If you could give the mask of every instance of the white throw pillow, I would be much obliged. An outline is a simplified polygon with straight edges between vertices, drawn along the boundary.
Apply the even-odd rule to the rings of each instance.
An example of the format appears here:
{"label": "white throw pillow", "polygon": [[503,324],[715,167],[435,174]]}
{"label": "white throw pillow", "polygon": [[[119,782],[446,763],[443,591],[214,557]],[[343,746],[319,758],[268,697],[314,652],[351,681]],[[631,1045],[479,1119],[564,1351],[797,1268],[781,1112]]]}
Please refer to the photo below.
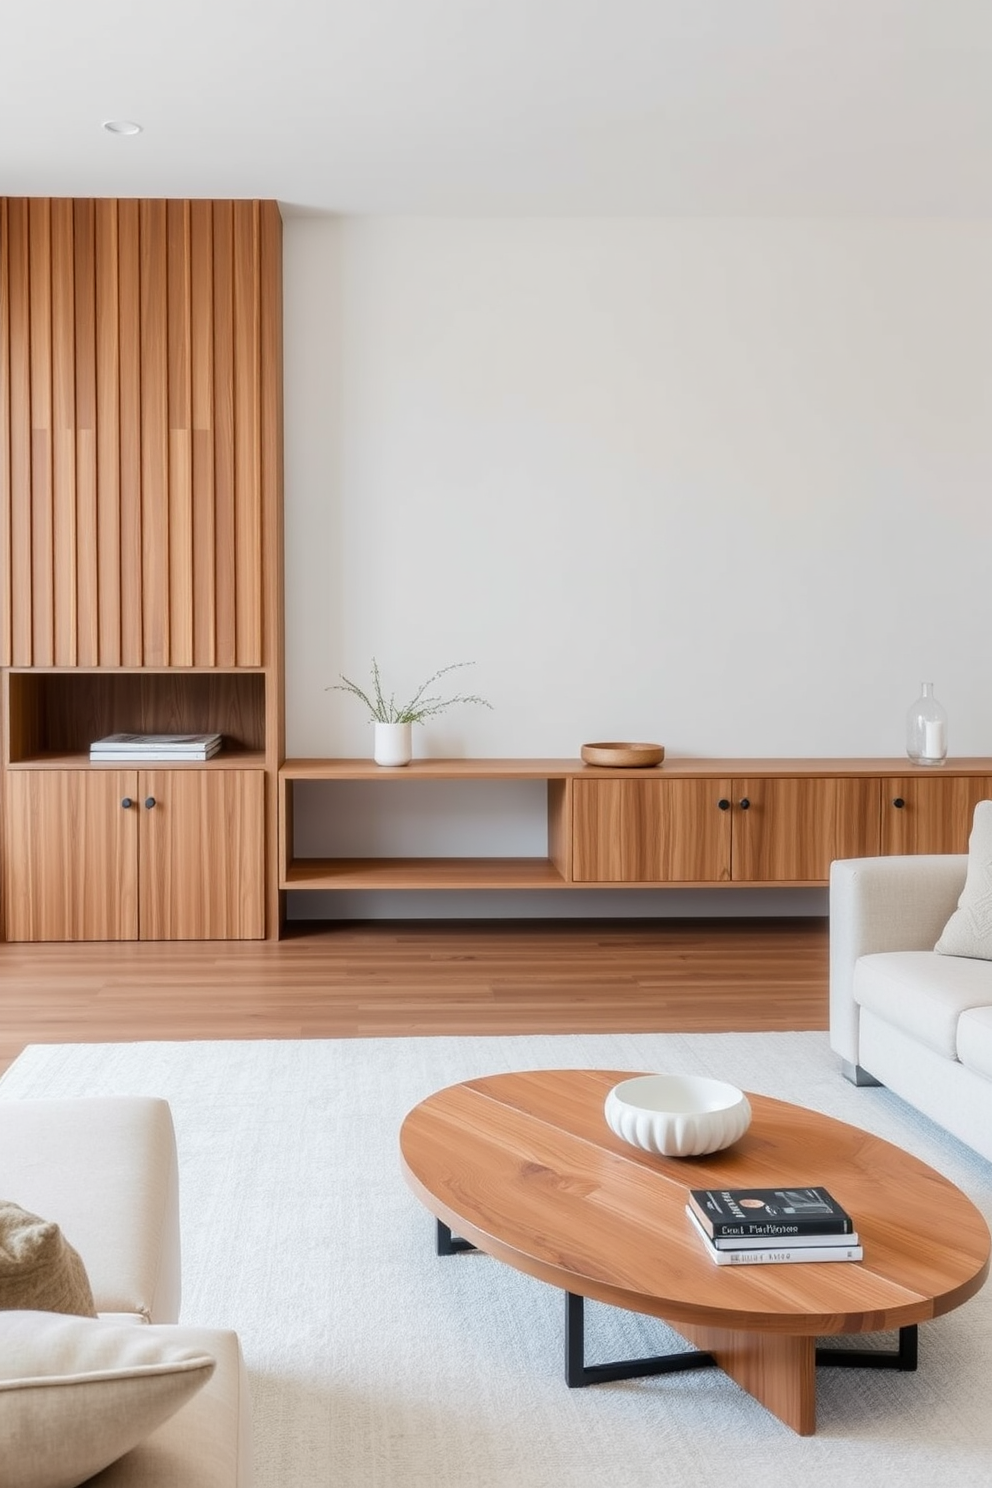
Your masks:
{"label": "white throw pillow", "polygon": [[180,1408],[210,1378],[216,1363],[211,1355],[170,1342],[170,1325],[113,1324],[102,1320],[34,1311],[0,1311],[0,1480],[5,1488],[75,1488],[133,1448]]}
{"label": "white throw pillow", "polygon": [[970,837],[966,881],[955,911],[950,918],[935,946],[935,950],[941,954],[992,960],[992,799],[976,804]]}

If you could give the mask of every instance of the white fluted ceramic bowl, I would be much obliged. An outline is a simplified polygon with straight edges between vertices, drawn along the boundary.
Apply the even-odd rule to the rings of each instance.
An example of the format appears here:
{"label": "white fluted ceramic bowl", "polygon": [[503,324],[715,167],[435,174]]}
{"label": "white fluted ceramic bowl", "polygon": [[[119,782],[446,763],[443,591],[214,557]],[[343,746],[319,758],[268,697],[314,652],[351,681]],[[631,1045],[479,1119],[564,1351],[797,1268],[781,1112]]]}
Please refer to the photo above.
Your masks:
{"label": "white fluted ceramic bowl", "polygon": [[656,1074],[638,1076],[622,1082],[610,1090],[605,1101],[605,1120],[615,1134],[632,1145],[653,1154],[678,1157],[700,1156],[727,1148],[744,1134],[751,1121],[751,1108],[744,1092],[732,1085],[712,1078]]}

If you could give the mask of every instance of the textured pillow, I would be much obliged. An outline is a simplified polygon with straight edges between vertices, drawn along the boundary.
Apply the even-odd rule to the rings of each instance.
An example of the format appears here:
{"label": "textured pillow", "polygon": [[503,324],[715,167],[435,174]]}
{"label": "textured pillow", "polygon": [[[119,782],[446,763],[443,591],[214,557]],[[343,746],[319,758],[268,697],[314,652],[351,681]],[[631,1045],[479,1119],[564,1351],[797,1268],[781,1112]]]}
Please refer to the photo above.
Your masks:
{"label": "textured pillow", "polygon": [[173,1414],[208,1381],[216,1364],[211,1355],[171,1342],[169,1325],[116,1325],[97,1319],[62,1316],[47,1312],[13,1311],[0,1314],[0,1479],[4,1488],[75,1488],[133,1448]]}
{"label": "textured pillow", "polygon": [[0,1200],[0,1310],[27,1309],[96,1317],[96,1311],[88,1276],[80,1256],[65,1239],[58,1225],[44,1220],[11,1202]]}
{"label": "textured pillow", "polygon": [[947,923],[934,949],[941,954],[992,960],[992,799],[976,804],[970,837],[966,881],[955,911]]}

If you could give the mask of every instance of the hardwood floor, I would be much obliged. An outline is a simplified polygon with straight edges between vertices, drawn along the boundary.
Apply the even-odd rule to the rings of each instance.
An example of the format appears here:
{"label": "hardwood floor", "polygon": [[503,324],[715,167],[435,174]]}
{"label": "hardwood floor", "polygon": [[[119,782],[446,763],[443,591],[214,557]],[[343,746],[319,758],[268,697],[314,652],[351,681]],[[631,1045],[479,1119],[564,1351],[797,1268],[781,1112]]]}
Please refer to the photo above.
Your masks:
{"label": "hardwood floor", "polygon": [[825,919],[749,920],[386,922],[294,926],[286,939],[277,942],[0,944],[0,1071],[29,1043],[196,1039],[284,1038],[483,1033],[760,1030],[821,1029],[827,1027],[827,923]]}

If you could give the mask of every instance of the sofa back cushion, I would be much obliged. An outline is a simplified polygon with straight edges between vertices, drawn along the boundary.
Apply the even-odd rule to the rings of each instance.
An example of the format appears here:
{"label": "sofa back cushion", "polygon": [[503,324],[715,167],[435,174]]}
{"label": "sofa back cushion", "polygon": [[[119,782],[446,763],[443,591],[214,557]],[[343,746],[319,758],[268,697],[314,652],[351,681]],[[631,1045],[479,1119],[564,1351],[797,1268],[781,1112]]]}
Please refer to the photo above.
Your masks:
{"label": "sofa back cushion", "polygon": [[957,906],[936,943],[935,950],[943,955],[992,960],[992,800],[984,800],[976,804],[970,837],[966,881]]}

